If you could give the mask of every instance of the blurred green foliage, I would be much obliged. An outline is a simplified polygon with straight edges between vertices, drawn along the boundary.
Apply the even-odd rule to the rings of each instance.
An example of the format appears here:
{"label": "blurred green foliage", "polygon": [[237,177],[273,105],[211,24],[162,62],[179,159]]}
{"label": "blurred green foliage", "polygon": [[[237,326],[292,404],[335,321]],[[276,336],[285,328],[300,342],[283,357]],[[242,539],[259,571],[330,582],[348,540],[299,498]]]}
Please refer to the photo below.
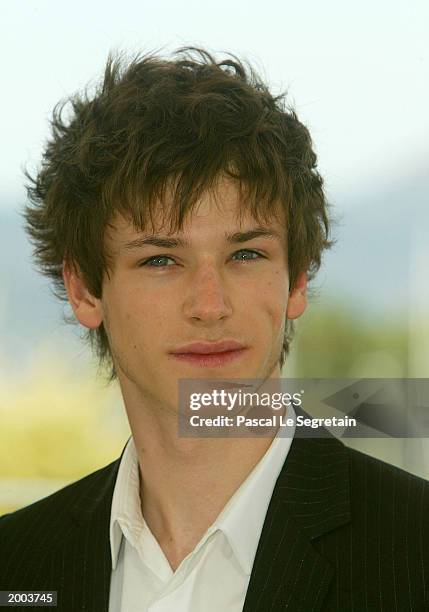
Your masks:
{"label": "blurred green foliage", "polygon": [[[409,377],[409,349],[410,343],[408,323],[402,318],[388,318],[376,321],[360,316],[351,308],[328,307],[320,308],[315,304],[307,310],[297,323],[291,354],[296,377],[332,378],[387,377]],[[288,371],[286,362],[283,373],[287,377]]]}
{"label": "blurred green foliage", "polygon": [[[121,398],[117,387],[106,388],[102,381],[95,379],[95,369],[83,368],[78,378],[72,370],[74,362],[51,353],[36,356],[31,367],[25,372],[0,378],[0,488],[2,478],[18,479],[44,478],[49,486],[49,480],[71,482],[111,462],[119,456],[129,434]],[[13,509],[0,498],[0,515]]]}

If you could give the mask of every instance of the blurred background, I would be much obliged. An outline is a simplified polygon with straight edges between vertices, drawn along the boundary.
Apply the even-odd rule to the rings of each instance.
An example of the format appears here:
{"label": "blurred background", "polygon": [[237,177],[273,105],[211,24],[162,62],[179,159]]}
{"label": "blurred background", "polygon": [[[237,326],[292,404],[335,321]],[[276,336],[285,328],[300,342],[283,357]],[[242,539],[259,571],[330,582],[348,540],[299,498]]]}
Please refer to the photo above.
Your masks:
{"label": "blurred background", "polygon": [[[340,221],[336,231],[337,244],[327,256],[315,284],[311,305],[300,321],[291,354],[283,369],[283,377],[382,377],[429,378],[429,163],[429,51],[427,40],[429,5],[425,0],[363,2],[268,0],[262,3],[220,0],[216,3],[128,0],[111,7],[100,1],[67,3],[44,0],[32,3],[21,1],[1,4],[2,95],[0,99],[3,154],[0,177],[0,515],[46,495],[119,457],[129,433],[119,390],[97,378],[95,361],[80,341],[78,328],[62,323],[63,306],[52,296],[49,285],[35,270],[19,213],[25,202],[23,165],[32,170],[38,166],[52,110],[57,101],[100,78],[109,50],[142,51],[160,50],[166,56],[182,45],[202,45],[221,59],[229,51],[250,62],[277,94],[286,88],[299,116],[311,131],[329,198]],[[425,438],[347,440],[350,445],[429,479],[429,444]]]}

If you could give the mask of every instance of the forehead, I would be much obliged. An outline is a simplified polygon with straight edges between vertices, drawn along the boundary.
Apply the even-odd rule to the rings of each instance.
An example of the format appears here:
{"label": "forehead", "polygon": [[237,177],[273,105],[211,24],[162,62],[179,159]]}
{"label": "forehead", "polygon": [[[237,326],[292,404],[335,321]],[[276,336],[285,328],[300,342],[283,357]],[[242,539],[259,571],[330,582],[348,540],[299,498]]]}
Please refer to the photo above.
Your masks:
{"label": "forehead", "polygon": [[201,234],[225,236],[234,231],[244,231],[257,226],[274,230],[283,235],[286,229],[285,214],[279,202],[269,208],[262,206],[256,215],[251,212],[249,204],[242,199],[242,195],[236,182],[226,178],[221,178],[216,184],[213,189],[206,191],[187,212],[180,227],[170,221],[174,216],[174,202],[171,197],[156,206],[144,225],[137,226],[129,215],[118,213],[111,219],[106,230],[105,237],[106,246],[117,248],[134,237],[145,235],[149,236],[154,234],[192,236],[196,237]]}

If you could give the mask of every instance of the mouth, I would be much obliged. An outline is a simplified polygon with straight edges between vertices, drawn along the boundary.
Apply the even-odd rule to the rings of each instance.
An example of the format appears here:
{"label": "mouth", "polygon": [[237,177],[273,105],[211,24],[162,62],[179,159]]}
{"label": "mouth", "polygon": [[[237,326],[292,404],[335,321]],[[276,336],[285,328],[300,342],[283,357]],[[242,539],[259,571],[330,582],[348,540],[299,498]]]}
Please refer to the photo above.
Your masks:
{"label": "mouth", "polygon": [[247,349],[244,347],[242,348],[210,353],[194,353],[190,352],[182,353],[171,353],[172,357],[182,362],[188,363],[192,365],[203,367],[219,367],[231,363],[240,359]]}

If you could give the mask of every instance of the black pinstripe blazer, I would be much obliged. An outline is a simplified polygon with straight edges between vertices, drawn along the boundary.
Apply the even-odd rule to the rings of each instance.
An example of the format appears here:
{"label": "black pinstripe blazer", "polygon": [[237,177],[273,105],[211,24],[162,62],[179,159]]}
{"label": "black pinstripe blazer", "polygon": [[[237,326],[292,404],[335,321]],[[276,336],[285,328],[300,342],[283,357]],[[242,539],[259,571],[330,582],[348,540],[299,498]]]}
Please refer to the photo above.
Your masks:
{"label": "black pinstripe blazer", "polygon": [[[249,612],[285,611],[290,612],[422,612],[429,608],[429,482],[349,448],[331,436],[323,439],[294,438],[288,456],[278,479],[269,505],[252,572],[243,610]],[[58,610],[66,612],[107,612],[111,571],[109,528],[111,502],[119,460],[38,502],[0,518],[0,590],[58,590]]]}

